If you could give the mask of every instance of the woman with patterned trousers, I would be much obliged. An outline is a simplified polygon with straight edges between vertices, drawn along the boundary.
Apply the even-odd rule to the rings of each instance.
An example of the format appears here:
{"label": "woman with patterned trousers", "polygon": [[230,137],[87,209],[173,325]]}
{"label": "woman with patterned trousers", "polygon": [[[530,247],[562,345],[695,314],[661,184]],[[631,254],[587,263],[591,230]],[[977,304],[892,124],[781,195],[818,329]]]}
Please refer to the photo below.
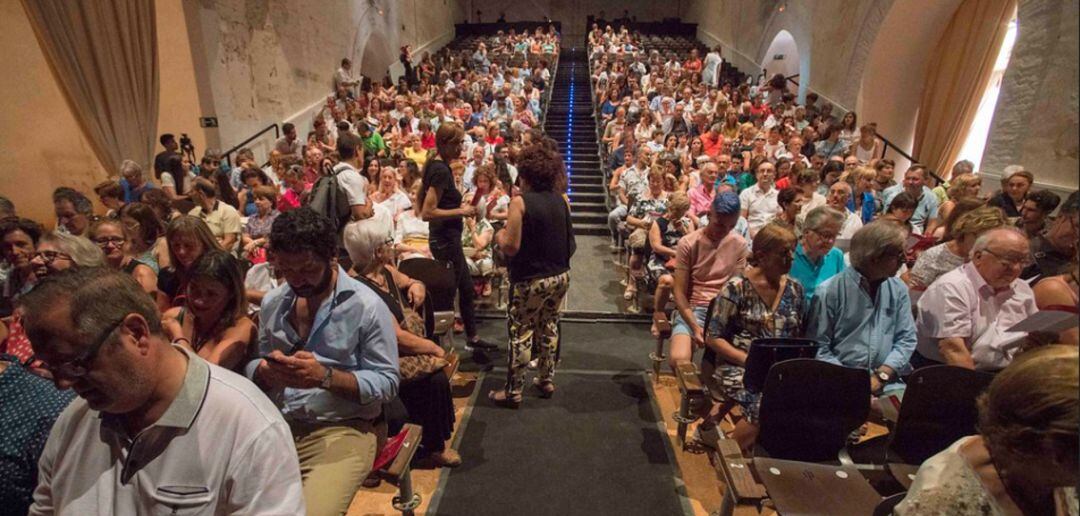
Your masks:
{"label": "woman with patterned trousers", "polygon": [[520,407],[526,371],[531,358],[534,335],[539,334],[540,347],[539,376],[533,381],[543,398],[551,397],[556,389],[553,378],[559,341],[558,328],[559,310],[569,285],[569,261],[576,248],[570,217],[568,200],[564,193],[567,184],[565,168],[553,140],[546,138],[527,147],[521,152],[518,165],[522,194],[511,199],[506,227],[496,234],[496,243],[508,259],[511,288],[507,312],[509,339],[509,367],[506,388],[489,392],[489,398],[497,404],[512,408]]}

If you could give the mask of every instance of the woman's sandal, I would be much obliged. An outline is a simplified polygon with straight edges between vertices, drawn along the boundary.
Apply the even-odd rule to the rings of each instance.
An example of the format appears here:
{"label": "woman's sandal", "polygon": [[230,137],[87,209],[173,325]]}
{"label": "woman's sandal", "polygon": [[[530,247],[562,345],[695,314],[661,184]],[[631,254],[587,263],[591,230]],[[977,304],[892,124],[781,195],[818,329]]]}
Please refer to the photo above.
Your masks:
{"label": "woman's sandal", "polygon": [[488,398],[497,405],[508,408],[517,409],[521,406],[522,400],[522,396],[520,393],[511,395],[505,390],[500,390],[496,391],[489,391]]}
{"label": "woman's sandal", "polygon": [[556,386],[552,380],[541,380],[537,378],[533,382],[534,386],[540,391],[540,396],[543,398],[551,398],[556,390]]}

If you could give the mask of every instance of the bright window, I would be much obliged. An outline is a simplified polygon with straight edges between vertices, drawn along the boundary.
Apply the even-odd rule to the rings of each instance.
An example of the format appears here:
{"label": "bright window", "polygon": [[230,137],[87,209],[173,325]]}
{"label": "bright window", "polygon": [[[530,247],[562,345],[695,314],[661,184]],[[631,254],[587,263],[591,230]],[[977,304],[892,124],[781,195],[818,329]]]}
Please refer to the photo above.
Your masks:
{"label": "bright window", "polygon": [[975,118],[967,133],[964,144],[957,159],[962,160],[969,160],[975,164],[975,170],[979,170],[989,133],[991,123],[1000,91],[1001,83],[1008,65],[1017,34],[1017,21],[1015,13],[1010,23],[995,64],[994,69],[984,92]]}

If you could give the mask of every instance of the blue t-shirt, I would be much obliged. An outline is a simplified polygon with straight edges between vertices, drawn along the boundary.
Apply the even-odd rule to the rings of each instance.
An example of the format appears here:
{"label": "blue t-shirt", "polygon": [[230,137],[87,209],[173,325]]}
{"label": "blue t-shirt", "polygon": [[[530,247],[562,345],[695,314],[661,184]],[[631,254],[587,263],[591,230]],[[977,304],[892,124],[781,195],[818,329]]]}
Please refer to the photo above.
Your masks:
{"label": "blue t-shirt", "polygon": [[839,249],[834,247],[816,263],[812,263],[805,253],[800,242],[796,248],[795,255],[789,275],[799,281],[804,286],[804,293],[808,305],[812,299],[817,286],[845,269],[843,252]]}

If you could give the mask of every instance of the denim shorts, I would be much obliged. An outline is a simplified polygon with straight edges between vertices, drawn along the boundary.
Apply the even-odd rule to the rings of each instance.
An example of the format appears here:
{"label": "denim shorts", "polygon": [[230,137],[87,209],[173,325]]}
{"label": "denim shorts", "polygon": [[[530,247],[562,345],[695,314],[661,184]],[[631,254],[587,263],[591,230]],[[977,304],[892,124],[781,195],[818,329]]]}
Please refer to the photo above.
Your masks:
{"label": "denim shorts", "polygon": [[[672,319],[672,335],[687,335],[692,337],[692,332],[690,326],[682,317],[680,312],[676,310]],[[704,328],[705,320],[708,308],[705,306],[696,306],[692,308],[698,326]]]}

